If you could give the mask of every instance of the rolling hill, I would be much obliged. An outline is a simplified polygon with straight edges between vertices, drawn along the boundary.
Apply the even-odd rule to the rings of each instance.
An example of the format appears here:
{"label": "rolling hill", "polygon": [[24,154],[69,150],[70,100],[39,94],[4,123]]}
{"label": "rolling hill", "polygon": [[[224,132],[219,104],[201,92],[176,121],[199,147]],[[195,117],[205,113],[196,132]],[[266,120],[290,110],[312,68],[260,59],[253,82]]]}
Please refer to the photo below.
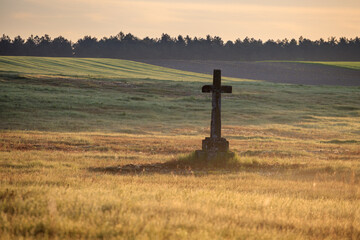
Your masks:
{"label": "rolling hill", "polygon": [[[91,131],[98,130],[105,131],[146,132],[153,130],[169,132],[174,128],[181,128],[191,126],[199,130],[207,126],[210,118],[210,94],[201,93],[201,86],[212,81],[212,75],[181,71],[132,61],[111,59],[44,58],[38,57],[0,57],[0,91],[1,129],[57,130],[68,131]],[[355,87],[323,86],[314,86],[287,84],[277,84],[269,82],[232,78],[224,78],[222,82],[233,86],[233,94],[223,94],[223,123],[233,125],[264,124],[280,124],[311,123],[322,117],[358,117],[360,113],[359,104],[360,100],[359,89]]]}
{"label": "rolling hill", "polygon": [[214,61],[192,60],[188,61],[182,60],[139,60],[143,62],[160,66],[189,71],[200,73],[208,73],[209,69],[218,68],[223,70],[224,76],[257,80],[263,80],[271,82],[280,83],[315,85],[351,86],[360,86],[360,62],[304,62],[269,61],[251,62],[227,61]]}

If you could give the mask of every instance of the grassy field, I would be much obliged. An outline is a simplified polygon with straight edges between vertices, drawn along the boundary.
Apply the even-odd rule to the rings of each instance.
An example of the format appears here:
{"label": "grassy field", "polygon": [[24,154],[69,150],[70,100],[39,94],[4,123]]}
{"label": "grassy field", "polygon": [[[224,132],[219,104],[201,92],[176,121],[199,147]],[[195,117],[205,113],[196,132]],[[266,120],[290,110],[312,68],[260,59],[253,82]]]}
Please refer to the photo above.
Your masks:
{"label": "grassy field", "polygon": [[179,159],[201,148],[201,140],[209,135],[210,113],[210,95],[200,93],[202,84],[211,82],[211,76],[168,69],[130,61],[106,59],[44,58],[22,57],[0,57],[0,239],[90,238],[105,239],[118,238],[135,239],[356,239],[360,237],[360,88],[279,84],[228,78],[223,82],[233,86],[233,94],[223,94],[223,134],[230,142],[230,148],[236,153],[239,164],[237,168],[165,169],[148,172],[145,167],[131,173],[116,171],[117,167],[129,164],[143,166]]}

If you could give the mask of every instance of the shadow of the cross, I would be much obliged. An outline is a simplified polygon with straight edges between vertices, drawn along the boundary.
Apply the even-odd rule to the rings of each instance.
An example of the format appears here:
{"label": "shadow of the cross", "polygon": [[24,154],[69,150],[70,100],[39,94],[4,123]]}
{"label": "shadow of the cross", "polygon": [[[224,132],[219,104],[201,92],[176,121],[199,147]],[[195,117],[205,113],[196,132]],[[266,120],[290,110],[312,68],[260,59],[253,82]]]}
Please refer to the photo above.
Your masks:
{"label": "shadow of the cross", "polygon": [[194,162],[184,161],[184,159],[178,159],[162,163],[144,164],[134,165],[136,164],[130,164],[117,166],[99,167],[91,167],[87,169],[92,172],[98,172],[119,175],[127,175],[162,174],[187,175],[201,176],[207,175],[230,174],[240,172],[252,172],[268,174],[270,175],[288,170],[295,170],[304,167],[304,165],[295,163],[293,164],[273,164],[253,162],[251,163],[243,163],[239,162],[234,164],[227,164],[225,165],[212,163],[201,161]]}
{"label": "shadow of the cross", "polygon": [[120,166],[98,167],[93,167],[88,169],[89,171],[96,172],[101,172],[111,174],[122,175],[145,174],[166,174],[189,175],[195,175],[204,174],[207,172],[193,169],[191,167],[185,168],[180,168],[169,167],[169,165],[165,163],[156,163],[152,164],[143,164],[139,165],[129,164]]}

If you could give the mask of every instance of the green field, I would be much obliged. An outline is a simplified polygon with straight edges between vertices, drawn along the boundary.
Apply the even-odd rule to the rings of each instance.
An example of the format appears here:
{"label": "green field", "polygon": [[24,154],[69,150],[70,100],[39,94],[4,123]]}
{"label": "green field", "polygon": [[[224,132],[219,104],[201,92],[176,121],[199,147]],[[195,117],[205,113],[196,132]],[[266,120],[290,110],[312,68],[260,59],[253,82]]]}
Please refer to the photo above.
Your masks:
{"label": "green field", "polygon": [[[0,92],[0,128],[6,129],[61,131],[94,131],[146,133],[148,130],[169,133],[175,128],[190,127],[202,132],[208,124],[210,109],[210,94],[201,94],[201,86],[212,81],[211,76],[169,69],[131,61],[106,59],[46,58],[30,57],[0,57],[1,85]],[[311,127],[315,122],[318,129],[320,123],[326,127],[330,127],[325,119],[335,117],[341,119],[359,117],[360,109],[359,105],[360,99],[358,87],[321,86],[309,86],[285,84],[277,84],[259,81],[224,78],[223,83],[233,85],[233,94],[223,94],[223,121],[225,125],[290,124],[302,127]]]}
{"label": "green field", "polygon": [[[238,165],[234,168],[173,168],[147,172],[146,167],[131,173],[118,172],[116,167],[130,164],[141,166],[157,163],[163,164],[186,157],[201,146],[201,140],[209,135],[211,103],[210,94],[201,93],[202,85],[211,83],[212,76],[164,68],[132,61],[107,59],[54,58],[28,57],[0,57],[0,239],[113,239],[360,239],[360,87],[291,85],[224,77],[223,84],[233,85],[233,94],[223,94],[222,107],[223,134],[230,142],[230,147],[237,155]],[[358,69],[359,63],[336,62],[327,64]]]}

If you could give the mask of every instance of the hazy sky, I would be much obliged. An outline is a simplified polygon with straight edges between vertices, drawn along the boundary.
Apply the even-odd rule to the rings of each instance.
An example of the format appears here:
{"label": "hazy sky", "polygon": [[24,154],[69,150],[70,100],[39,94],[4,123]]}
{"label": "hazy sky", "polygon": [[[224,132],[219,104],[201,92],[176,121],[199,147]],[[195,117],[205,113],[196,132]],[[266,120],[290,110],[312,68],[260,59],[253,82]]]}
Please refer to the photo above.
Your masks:
{"label": "hazy sky", "polygon": [[208,34],[221,37],[226,40],[242,39],[247,36],[265,40],[270,39],[297,38],[301,35],[313,40],[321,38],[326,39],[331,36],[339,37],[343,36],[352,38],[360,35],[360,0],[229,0],[108,0],[0,0],[0,34],[5,34],[11,37],[18,35],[26,38],[31,35],[41,35],[48,34],[53,38],[61,35],[71,40],[75,41],[86,35],[94,36],[99,38],[115,35],[121,31],[140,37],[160,37],[162,33],[167,33],[174,37],[180,34],[185,35],[204,37]]}

